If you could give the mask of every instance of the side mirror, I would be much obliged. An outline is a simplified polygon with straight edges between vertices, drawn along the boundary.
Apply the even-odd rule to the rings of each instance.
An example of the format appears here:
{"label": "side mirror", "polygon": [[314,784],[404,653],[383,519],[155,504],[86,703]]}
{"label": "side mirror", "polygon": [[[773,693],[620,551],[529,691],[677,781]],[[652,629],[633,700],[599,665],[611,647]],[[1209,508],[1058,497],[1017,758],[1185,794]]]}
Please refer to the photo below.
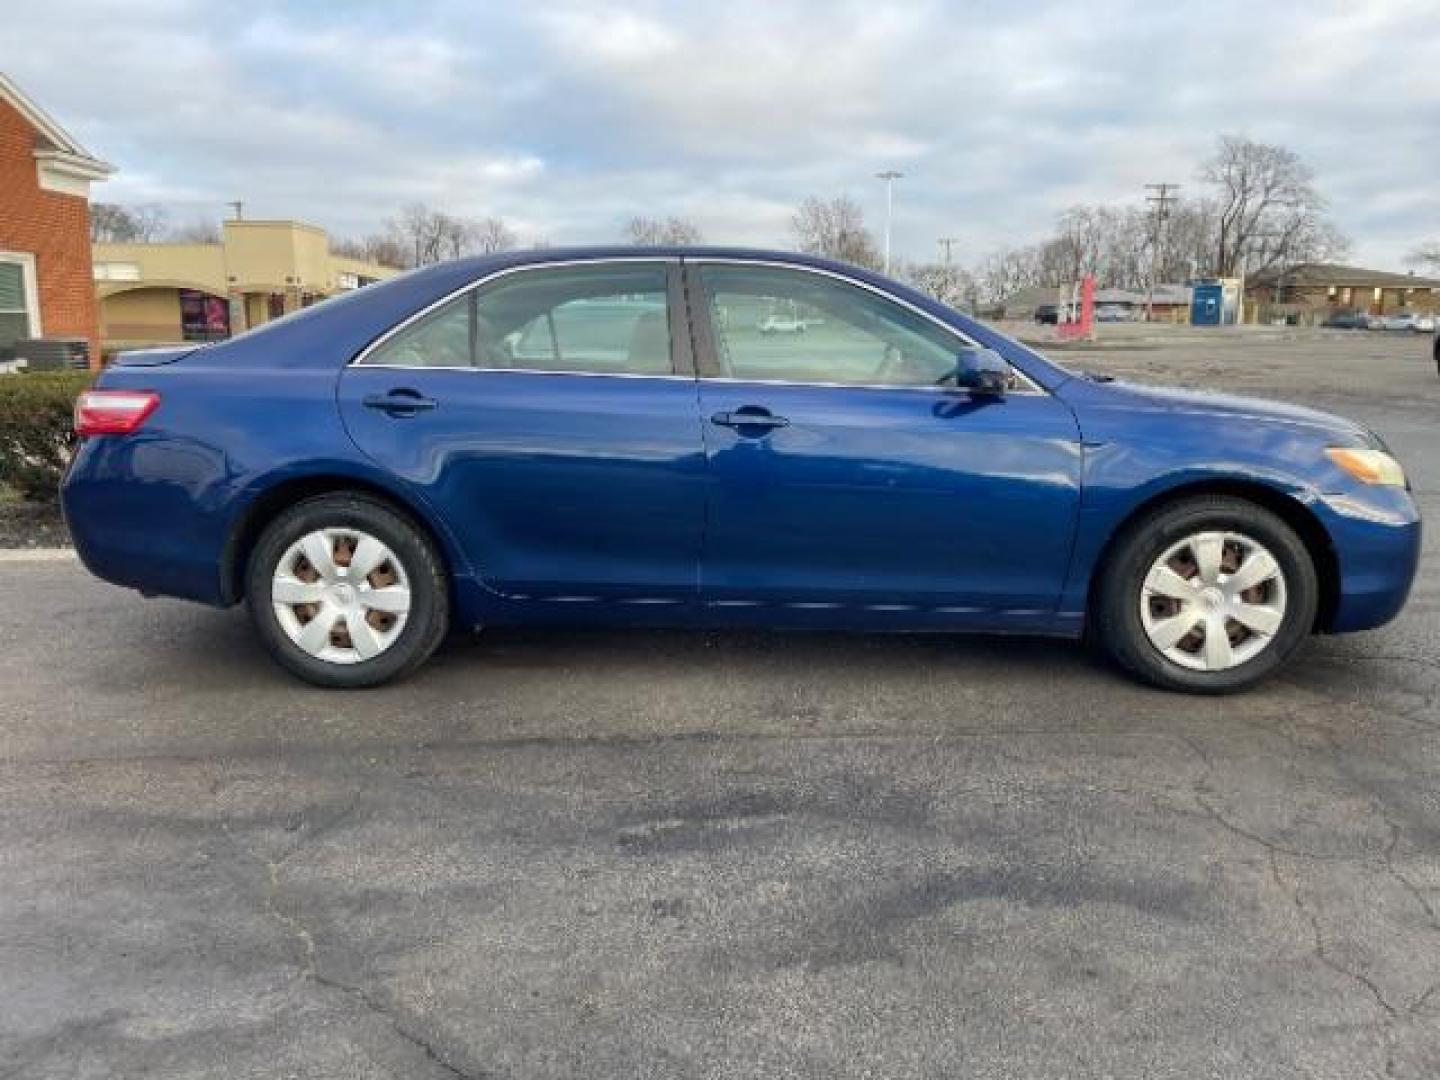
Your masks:
{"label": "side mirror", "polygon": [[996,351],[986,348],[972,348],[961,351],[958,356],[954,376],[956,386],[978,395],[1003,396],[1007,390],[1011,376],[1011,367]]}

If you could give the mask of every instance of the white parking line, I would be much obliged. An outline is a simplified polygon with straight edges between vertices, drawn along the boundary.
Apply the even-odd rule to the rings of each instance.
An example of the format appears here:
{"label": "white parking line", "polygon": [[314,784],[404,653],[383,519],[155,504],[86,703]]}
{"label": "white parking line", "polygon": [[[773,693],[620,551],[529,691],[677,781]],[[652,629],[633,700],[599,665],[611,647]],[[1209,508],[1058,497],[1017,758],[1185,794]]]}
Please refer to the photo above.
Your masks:
{"label": "white parking line", "polygon": [[74,561],[78,557],[72,548],[30,548],[28,549],[0,549],[0,564],[35,562],[59,562]]}

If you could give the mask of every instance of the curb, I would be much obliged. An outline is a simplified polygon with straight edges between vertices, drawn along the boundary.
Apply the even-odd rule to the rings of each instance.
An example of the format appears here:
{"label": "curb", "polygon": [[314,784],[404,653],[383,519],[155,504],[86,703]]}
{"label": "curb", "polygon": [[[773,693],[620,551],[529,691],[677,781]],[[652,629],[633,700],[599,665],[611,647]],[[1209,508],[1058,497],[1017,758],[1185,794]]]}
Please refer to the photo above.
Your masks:
{"label": "curb", "polygon": [[23,548],[19,549],[0,549],[0,564],[36,562],[47,563],[76,561],[77,557],[74,548]]}

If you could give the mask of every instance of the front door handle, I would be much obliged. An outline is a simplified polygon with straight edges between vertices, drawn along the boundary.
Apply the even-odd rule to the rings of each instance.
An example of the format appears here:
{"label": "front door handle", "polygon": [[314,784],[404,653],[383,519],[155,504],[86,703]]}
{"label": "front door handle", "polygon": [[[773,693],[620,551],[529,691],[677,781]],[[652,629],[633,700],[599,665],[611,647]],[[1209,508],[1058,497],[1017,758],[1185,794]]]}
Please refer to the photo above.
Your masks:
{"label": "front door handle", "polygon": [[393,417],[407,417],[423,411],[436,409],[438,403],[434,399],[427,397],[412,389],[400,388],[381,394],[372,394],[364,397],[361,402],[365,407],[380,410]]}
{"label": "front door handle", "polygon": [[740,429],[752,429],[766,431],[789,426],[790,422],[788,418],[775,415],[760,407],[746,406],[734,411],[719,411],[712,415],[711,422],[717,425]]}

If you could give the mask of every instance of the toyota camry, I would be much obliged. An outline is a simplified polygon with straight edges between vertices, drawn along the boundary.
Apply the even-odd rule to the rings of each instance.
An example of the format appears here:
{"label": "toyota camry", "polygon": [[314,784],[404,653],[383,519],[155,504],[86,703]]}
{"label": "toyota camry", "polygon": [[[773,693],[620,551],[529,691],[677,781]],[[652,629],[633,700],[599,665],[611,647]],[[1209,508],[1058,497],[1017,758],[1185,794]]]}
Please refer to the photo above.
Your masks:
{"label": "toyota camry", "polygon": [[[1346,419],[1283,404],[1141,386],[1073,373],[992,329],[890,279],[817,258],[739,249],[550,249],[481,257],[421,269],[317,305],[220,344],[122,353],[76,403],[78,447],[63,484],[63,505],[80,556],[95,575],[142,592],[226,606],[244,602],[263,645],[298,677],[329,687],[370,686],[413,672],[451,632],[515,623],[842,628],[869,631],[978,631],[1089,637],[1132,674],[1168,689],[1234,691],[1271,673],[1310,635],[1379,627],[1402,609],[1416,569],[1421,527],[1403,470],[1377,435]],[[777,310],[806,332],[774,333]]]}

